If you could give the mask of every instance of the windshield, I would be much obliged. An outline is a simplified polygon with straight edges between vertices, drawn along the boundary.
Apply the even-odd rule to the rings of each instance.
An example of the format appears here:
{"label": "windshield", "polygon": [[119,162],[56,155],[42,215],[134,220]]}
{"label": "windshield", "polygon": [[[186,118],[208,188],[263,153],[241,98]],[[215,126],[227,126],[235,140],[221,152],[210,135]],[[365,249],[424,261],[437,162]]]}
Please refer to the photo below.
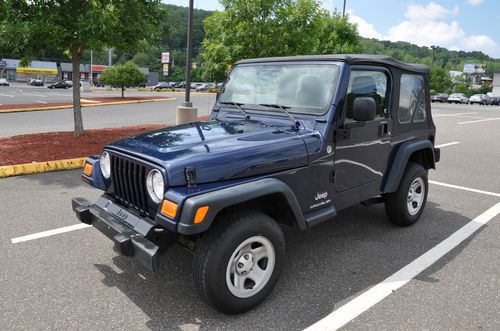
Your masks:
{"label": "windshield", "polygon": [[332,99],[339,72],[338,66],[334,64],[302,64],[266,64],[244,65],[238,66],[233,69],[220,96],[219,101],[236,103],[251,107],[251,105],[279,105],[286,108],[290,112],[313,114],[323,114],[327,111]]}

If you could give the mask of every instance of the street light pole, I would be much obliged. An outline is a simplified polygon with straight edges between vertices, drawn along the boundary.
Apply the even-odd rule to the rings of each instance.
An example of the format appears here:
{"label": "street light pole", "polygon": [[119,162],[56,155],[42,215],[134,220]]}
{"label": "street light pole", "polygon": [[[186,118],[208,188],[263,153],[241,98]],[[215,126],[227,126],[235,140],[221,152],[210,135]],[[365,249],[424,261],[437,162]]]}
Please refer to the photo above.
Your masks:
{"label": "street light pole", "polygon": [[184,106],[192,107],[192,103],[190,101],[190,90],[191,80],[192,58],[192,32],[193,10],[193,0],[189,0],[189,12],[188,16],[187,39],[187,52],[186,61],[185,78],[186,84],[185,95],[185,99]]}
{"label": "street light pole", "polygon": [[177,107],[176,112],[176,124],[182,124],[197,121],[197,108],[193,107],[192,103],[190,100],[191,76],[192,62],[192,38],[193,16],[193,0],[189,0],[189,12],[188,16],[187,37],[187,54],[186,58],[185,79],[186,83],[185,94],[185,100],[182,105]]}
{"label": "street light pole", "polygon": [[346,4],[346,0],[344,0],[343,5],[343,12],[342,17],[345,17],[345,12]]}

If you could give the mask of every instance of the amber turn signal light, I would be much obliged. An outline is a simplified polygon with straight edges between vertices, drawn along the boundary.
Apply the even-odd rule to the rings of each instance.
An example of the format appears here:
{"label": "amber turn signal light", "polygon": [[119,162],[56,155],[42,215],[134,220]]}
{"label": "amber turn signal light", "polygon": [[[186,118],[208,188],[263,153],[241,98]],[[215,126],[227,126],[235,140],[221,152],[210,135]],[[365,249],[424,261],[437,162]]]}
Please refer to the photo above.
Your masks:
{"label": "amber turn signal light", "polygon": [[93,168],[93,165],[89,163],[86,163],[84,167],[83,173],[87,176],[90,176],[92,172]]}
{"label": "amber turn signal light", "polygon": [[194,219],[194,223],[197,224],[202,223],[209,209],[209,206],[204,206],[197,209]]}
{"label": "amber turn signal light", "polygon": [[178,205],[168,200],[164,200],[162,204],[161,212],[165,215],[166,215],[172,218],[175,218],[177,213]]}

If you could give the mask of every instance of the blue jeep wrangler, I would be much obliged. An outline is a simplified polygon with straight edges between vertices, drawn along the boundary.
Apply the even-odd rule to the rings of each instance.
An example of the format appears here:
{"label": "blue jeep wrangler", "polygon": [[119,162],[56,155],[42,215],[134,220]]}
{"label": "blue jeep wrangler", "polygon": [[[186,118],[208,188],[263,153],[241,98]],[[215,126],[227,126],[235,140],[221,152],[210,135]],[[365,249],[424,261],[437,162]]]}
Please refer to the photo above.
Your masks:
{"label": "blue jeep wrangler", "polygon": [[73,208],[80,221],[92,225],[112,240],[117,251],[138,261],[153,272],[160,270],[160,253],[175,240],[194,251],[193,280],[198,292],[207,302],[220,311],[229,314],[241,313],[258,305],[273,289],[285,261],[285,240],[281,226],[295,226],[303,230],[333,219],[339,211],[355,204],[384,203],[388,219],[397,225],[407,226],[416,222],[422,214],[428,194],[428,172],[439,160],[439,149],[434,147],[435,127],[431,114],[427,66],[405,64],[384,56],[362,55],[324,55],[243,60],[236,63],[227,79],[208,120],[166,128],[124,139],[107,145],[101,155],[88,158],[82,175],[83,181],[105,192],[94,204],[81,198],[72,198]]}

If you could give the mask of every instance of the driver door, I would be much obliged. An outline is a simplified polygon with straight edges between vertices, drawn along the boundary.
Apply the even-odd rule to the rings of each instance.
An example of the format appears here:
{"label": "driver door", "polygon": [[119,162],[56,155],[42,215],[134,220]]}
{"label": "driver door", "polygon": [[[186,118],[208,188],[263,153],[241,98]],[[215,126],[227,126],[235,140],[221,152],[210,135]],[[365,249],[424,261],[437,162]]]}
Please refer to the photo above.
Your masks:
{"label": "driver door", "polygon": [[[386,169],[390,143],[389,139],[392,122],[389,115],[391,80],[389,71],[384,68],[372,67],[357,67],[353,66],[339,126],[336,137],[335,160],[335,177],[336,205],[339,209],[362,201],[379,194],[384,173]],[[353,118],[353,101],[359,97],[370,97],[375,100],[376,108],[376,118],[370,121],[356,122]]]}

